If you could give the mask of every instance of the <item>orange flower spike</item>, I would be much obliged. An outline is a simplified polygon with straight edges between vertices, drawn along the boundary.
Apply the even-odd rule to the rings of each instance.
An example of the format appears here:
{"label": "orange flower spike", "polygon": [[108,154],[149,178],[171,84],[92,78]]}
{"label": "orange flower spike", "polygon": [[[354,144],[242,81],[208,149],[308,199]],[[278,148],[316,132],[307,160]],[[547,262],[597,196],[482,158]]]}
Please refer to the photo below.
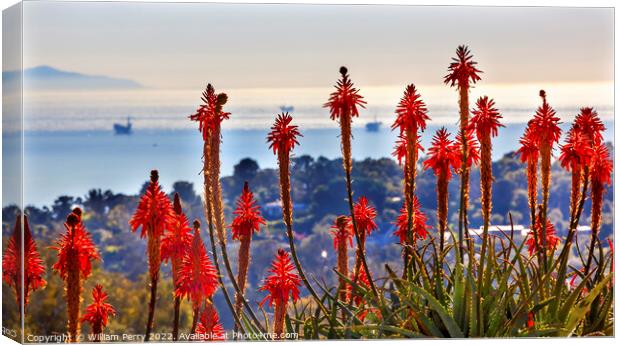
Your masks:
{"label": "orange flower spike", "polygon": [[361,196],[358,201],[354,206],[354,212],[355,218],[359,227],[361,231],[367,235],[369,235],[378,228],[374,220],[377,215],[376,209],[369,204],[367,199],[365,196]]}
{"label": "orange flower spike", "polygon": [[472,117],[470,120],[470,129],[474,130],[479,141],[482,141],[483,138],[487,136],[494,137],[498,135],[498,129],[505,126],[499,122],[503,118],[495,107],[495,103],[493,99],[488,98],[488,96],[483,96],[478,99],[476,103],[476,108],[472,112]]}
{"label": "orange flower spike", "polygon": [[[492,148],[491,137],[498,136],[498,128],[504,126],[498,121],[502,118],[495,106],[494,101],[486,96],[479,98],[476,103],[476,107],[472,112],[473,116],[469,128],[471,131],[475,131],[477,138],[481,145],[480,154],[480,171],[481,201],[484,225],[488,230],[492,209],[492,183],[493,179],[492,168]],[[472,143],[469,147],[475,147]],[[470,157],[474,157],[473,153]]]}
{"label": "orange flower spike", "polygon": [[[32,291],[45,287],[46,283],[43,277],[45,274],[45,267],[38,251],[36,243],[32,237],[27,216],[23,216],[24,221],[23,232],[23,253],[22,250],[22,215],[17,215],[13,231],[2,258],[2,273],[3,279],[8,285],[14,289],[17,304],[21,309],[22,282],[23,280],[23,309],[25,309],[29,301],[29,297]],[[24,265],[23,270],[24,275],[22,281],[22,252]]]}
{"label": "orange flower spike", "polygon": [[278,339],[282,336],[284,329],[284,322],[286,313],[287,303],[292,298],[296,302],[299,298],[299,287],[301,284],[301,280],[298,275],[294,273],[294,267],[288,253],[282,249],[278,249],[276,258],[273,262],[269,272],[271,273],[264,281],[263,285],[259,290],[268,292],[268,294],[261,302],[261,306],[267,301],[272,308],[275,304],[274,319],[274,325],[273,329]]}
{"label": "orange flower spike", "polygon": [[204,341],[222,341],[226,340],[226,333],[220,321],[219,316],[215,307],[211,302],[207,302],[207,304],[205,308],[202,312],[200,316],[200,320],[196,327],[195,334],[199,336],[197,340]]}
{"label": "orange flower spike", "polygon": [[232,230],[233,239],[238,240],[244,237],[251,237],[254,232],[259,232],[261,225],[265,225],[265,219],[261,216],[258,204],[257,206],[253,194],[249,188],[247,180],[244,184],[243,192],[237,201],[237,207],[233,212],[234,218],[232,223],[230,226]]}
{"label": "orange flower spike", "polygon": [[189,299],[192,303],[194,311],[196,312],[204,300],[212,297],[218,287],[217,273],[210,259],[207,254],[203,241],[200,235],[200,221],[194,220],[194,231],[191,248],[186,254],[183,260],[179,276],[179,285],[176,289],[175,294],[180,297]]}
{"label": "orange flower spike", "polygon": [[93,302],[86,308],[85,314],[82,318],[81,322],[87,322],[91,325],[92,333],[96,335],[101,334],[107,325],[109,316],[115,316],[116,312],[113,306],[106,301],[108,297],[107,293],[103,291],[103,287],[98,283],[92,291]]}
{"label": "orange flower spike", "polygon": [[172,210],[172,206],[166,194],[160,188],[158,170],[152,170],[149,184],[144,195],[142,196],[135,212],[129,222],[132,231],[134,232],[141,227],[141,231],[140,236],[143,238],[149,236],[159,237],[163,235],[167,222],[169,216]]}
{"label": "orange flower spike", "polygon": [[450,166],[455,170],[460,167],[461,160],[460,156],[455,148],[456,144],[451,140],[449,139],[449,135],[446,129],[443,127],[437,131],[432,140],[431,146],[428,150],[428,154],[429,158],[424,163],[425,170],[431,168],[437,176],[444,175],[448,181],[451,177]]}
{"label": "orange flower spike", "polygon": [[477,62],[473,61],[473,57],[467,46],[461,45],[456,50],[457,57],[452,59],[448,69],[449,73],[444,78],[444,84],[450,84],[451,87],[456,86],[460,88],[469,87],[472,82],[474,84],[481,79],[479,74],[483,72],[476,68]]}
{"label": "orange flower spike", "polygon": [[427,114],[428,111],[426,105],[421,98],[421,95],[418,93],[414,84],[407,85],[407,87],[396,109],[397,118],[392,125],[392,130],[399,128],[401,135],[411,129],[413,133],[417,133],[418,129],[423,132],[426,128],[426,121],[430,120]]}
{"label": "orange flower spike", "polygon": [[347,68],[343,66],[340,70],[341,77],[335,86],[337,90],[330,94],[329,101],[323,105],[330,109],[330,115],[332,120],[337,120],[343,117],[354,117],[359,116],[358,106],[364,108],[366,103],[361,95],[359,95],[359,90],[355,88],[353,83],[349,77]]}
{"label": "orange flower spike", "polygon": [[163,262],[172,261],[173,280],[176,282],[178,279],[178,274],[183,258],[191,244],[192,240],[192,230],[189,225],[189,222],[185,214],[183,213],[180,200],[178,193],[175,193],[174,198],[172,211],[167,220],[168,224],[161,242],[161,256]]}
{"label": "orange flower spike", "polygon": [[152,170],[149,184],[144,195],[140,199],[139,203],[135,212],[129,222],[132,232],[134,232],[141,227],[141,238],[147,237],[147,249],[149,268],[151,297],[149,301],[148,310],[145,341],[148,341],[153,326],[158,282],[161,263],[161,238],[168,223],[172,207],[167,196],[160,188],[158,170]]}
{"label": "orange flower spike", "polygon": [[90,276],[92,269],[92,262],[100,259],[100,255],[93,242],[89,233],[84,226],[81,220],[81,209],[77,208],[68,216],[64,226],[67,231],[61,236],[56,245],[52,249],[58,250],[58,262],[51,267],[59,273],[62,279],[66,279],[74,263],[75,263],[82,279],[86,279]]}
{"label": "orange flower spike", "polygon": [[440,251],[443,252],[444,236],[447,226],[448,202],[448,184],[451,177],[450,167],[455,170],[461,166],[461,156],[459,151],[455,149],[455,144],[449,139],[449,135],[444,127],[436,132],[431,145],[428,151],[429,158],[424,162],[425,169],[432,168],[437,178],[437,199],[438,203],[437,210],[437,216],[440,240]]}
{"label": "orange flower spike", "polygon": [[606,129],[597,112],[593,108],[589,107],[585,107],[580,109],[580,113],[576,116],[573,127],[574,131],[578,132],[584,135],[589,140],[591,148],[603,142],[603,138],[602,134]]}
{"label": "orange flower spike", "polygon": [[[175,192],[173,205],[173,209],[167,220],[168,224],[161,242],[161,256],[163,262],[171,261],[173,282],[175,290],[178,286],[179,282],[179,276],[183,258],[191,244],[192,238],[192,232],[189,226],[189,222],[182,210],[179,194]],[[175,295],[174,302],[174,310],[173,329],[172,334],[175,341],[178,339],[178,331],[180,316],[180,308],[181,298]]]}
{"label": "orange flower spike", "polygon": [[539,94],[543,101],[543,105],[538,108],[534,117],[528,124],[532,126],[532,133],[536,142],[540,145],[541,149],[547,144],[550,148],[553,144],[558,142],[561,134],[561,129],[558,127],[560,118],[556,116],[556,112],[549,104],[546,99],[546,92],[542,89]]}
{"label": "orange flower spike", "polygon": [[613,163],[607,148],[604,144],[600,144],[595,148],[595,152],[593,156],[591,165],[590,176],[592,182],[591,189],[592,208],[591,217],[591,229],[593,236],[598,236],[598,232],[600,228],[602,211],[603,197],[605,190],[605,185],[611,185],[611,176],[613,168]]}
{"label": "orange flower spike", "polygon": [[[418,198],[414,196],[413,204],[412,223],[413,225],[414,241],[418,239],[426,239],[427,235],[427,230],[431,226],[426,225],[427,219],[426,215],[421,210],[421,205]],[[399,237],[400,244],[407,244],[408,217],[405,205],[404,204],[395,223],[396,227],[396,231],[392,234]]]}
{"label": "orange flower spike", "polygon": [[278,115],[274,124],[271,128],[271,131],[268,135],[267,140],[270,144],[270,147],[276,155],[280,153],[288,155],[293,148],[299,144],[297,137],[302,137],[297,126],[291,124],[293,117],[287,113],[282,113]]}
{"label": "orange flower spike", "polygon": [[523,136],[521,137],[520,142],[521,146],[516,152],[522,162],[527,162],[528,200],[530,210],[531,228],[533,228],[536,220],[537,192],[538,163],[538,159],[540,155],[539,147],[535,141],[531,126],[528,125]]}
{"label": "orange flower spike", "polygon": [[206,141],[211,132],[215,130],[217,125],[222,121],[229,118],[230,113],[221,111],[222,105],[227,102],[223,98],[227,96],[224,94],[216,94],[214,87],[209,83],[204,91],[203,91],[201,99],[203,103],[197,110],[195,114],[189,116],[190,120],[199,122],[199,130],[203,136],[203,140]]}
{"label": "orange flower spike", "polygon": [[69,342],[77,342],[80,332],[79,317],[83,280],[90,276],[92,268],[91,261],[99,260],[100,256],[93,243],[81,220],[82,211],[77,207],[68,217],[64,225],[67,231],[59,239],[56,246],[51,248],[58,251],[58,261],[51,267],[58,273],[65,283],[66,298],[68,319],[68,326]]}
{"label": "orange flower spike", "polygon": [[[546,235],[545,239],[546,245],[546,250],[550,252],[554,251],[559,243],[560,239],[556,234],[556,230],[552,223],[547,220],[547,225],[544,234],[541,225],[540,227],[540,222],[537,222],[535,230],[537,235],[537,237],[534,236],[533,231],[528,232],[526,243],[530,257],[537,252],[537,248],[542,248],[543,236]],[[536,242],[536,237],[538,241],[538,245]]]}
{"label": "orange flower spike", "polygon": [[[233,237],[234,240],[239,240],[240,244],[238,254],[238,267],[237,280],[240,290],[245,294],[245,289],[250,259],[250,248],[253,232],[259,232],[261,225],[265,225],[265,219],[261,216],[260,212],[252,193],[249,188],[248,182],[246,181],[241,195],[237,201],[237,207],[233,212],[234,218],[231,225]],[[242,311],[243,301],[241,295],[237,294],[235,302],[235,309],[238,315]]]}

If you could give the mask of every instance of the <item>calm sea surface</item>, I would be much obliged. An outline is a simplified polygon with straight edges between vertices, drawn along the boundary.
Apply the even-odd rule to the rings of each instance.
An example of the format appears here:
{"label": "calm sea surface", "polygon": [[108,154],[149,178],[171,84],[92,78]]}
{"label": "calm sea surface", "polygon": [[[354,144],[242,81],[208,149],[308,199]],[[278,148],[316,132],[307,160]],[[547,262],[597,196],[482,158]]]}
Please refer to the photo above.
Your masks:
{"label": "calm sea surface", "polygon": [[[50,205],[59,195],[83,196],[92,188],[110,189],[116,192],[136,194],[148,178],[150,169],[159,169],[164,190],[169,190],[173,182],[183,180],[193,182],[197,190],[202,181],[200,177],[202,149],[201,136],[197,130],[137,130],[132,136],[118,136],[109,131],[83,131],[25,132],[24,189],[25,203],[39,206]],[[278,166],[276,160],[266,143],[267,129],[224,129],[221,155],[223,176],[232,174],[234,165],[247,156],[256,160],[261,168]],[[397,135],[384,125],[380,132],[368,132],[361,128],[354,128],[353,153],[355,159],[390,157]],[[328,158],[340,157],[339,130],[335,128],[302,130],[303,136],[298,147],[294,150],[294,155],[324,156]],[[512,124],[501,130],[499,135],[494,141],[494,160],[517,148],[517,141],[524,128],[524,124]],[[15,147],[19,136],[4,134],[4,154],[7,159],[15,154],[10,148]],[[429,126],[423,137],[423,146],[427,147],[434,132],[439,126]],[[613,123],[607,123],[606,140],[613,140]],[[10,189],[19,187],[15,184],[4,187]],[[455,126],[448,126],[454,132]]]}

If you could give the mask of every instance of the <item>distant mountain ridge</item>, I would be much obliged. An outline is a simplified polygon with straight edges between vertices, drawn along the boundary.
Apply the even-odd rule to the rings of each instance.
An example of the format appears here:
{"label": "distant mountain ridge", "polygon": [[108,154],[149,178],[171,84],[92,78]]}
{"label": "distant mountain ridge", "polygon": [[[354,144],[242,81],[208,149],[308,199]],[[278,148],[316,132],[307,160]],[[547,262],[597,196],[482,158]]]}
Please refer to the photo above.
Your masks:
{"label": "distant mountain ridge", "polygon": [[[24,87],[29,89],[44,90],[64,90],[87,89],[129,89],[144,88],[141,84],[132,80],[99,75],[90,75],[61,70],[50,66],[44,65],[25,69],[24,72]],[[18,86],[20,71],[6,71],[2,73],[3,84],[3,88],[10,88]]]}

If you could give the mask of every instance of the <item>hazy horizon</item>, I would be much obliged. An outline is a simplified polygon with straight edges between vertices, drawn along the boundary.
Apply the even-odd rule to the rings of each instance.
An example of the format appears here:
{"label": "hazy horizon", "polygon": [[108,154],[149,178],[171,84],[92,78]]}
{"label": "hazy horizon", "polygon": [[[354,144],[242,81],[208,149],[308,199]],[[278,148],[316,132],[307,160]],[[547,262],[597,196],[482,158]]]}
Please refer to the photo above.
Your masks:
{"label": "hazy horizon", "polygon": [[613,82],[613,8],[429,6],[375,5],[227,4],[201,3],[117,3],[43,2],[32,1],[24,3],[24,68],[45,65],[86,74],[128,78],[153,89],[201,89],[208,80],[221,89],[312,87],[332,86],[338,76],[338,67],[348,65],[355,82],[361,86],[402,86],[412,82],[422,85],[440,85],[458,44],[468,44],[483,73],[479,84]]}

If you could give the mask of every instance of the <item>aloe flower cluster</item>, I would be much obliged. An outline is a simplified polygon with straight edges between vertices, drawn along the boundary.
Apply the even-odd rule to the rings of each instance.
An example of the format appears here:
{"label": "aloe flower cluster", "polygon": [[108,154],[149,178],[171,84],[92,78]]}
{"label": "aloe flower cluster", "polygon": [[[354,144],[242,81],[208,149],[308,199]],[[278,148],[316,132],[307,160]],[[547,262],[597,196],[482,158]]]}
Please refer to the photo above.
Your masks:
{"label": "aloe flower cluster", "polygon": [[90,324],[92,332],[95,335],[94,342],[100,342],[103,331],[107,325],[109,316],[115,316],[116,312],[113,306],[107,302],[108,294],[103,291],[103,287],[99,284],[97,284],[92,292],[93,301],[86,309],[85,313],[81,320],[82,322],[86,322]]}
{"label": "aloe flower cluster", "polygon": [[[237,201],[237,207],[233,212],[234,218],[230,226],[232,231],[232,238],[239,241],[240,245],[238,253],[238,270],[237,281],[242,292],[244,292],[246,284],[248,271],[250,260],[250,247],[253,234],[260,232],[260,226],[265,224],[265,220],[261,215],[258,206],[250,189],[247,181],[246,181],[241,195]],[[235,307],[238,315],[242,309],[242,301],[243,295],[237,294],[235,302]]]}
{"label": "aloe flower cluster", "polygon": [[58,261],[51,267],[58,273],[65,283],[65,287],[67,307],[69,342],[77,342],[80,332],[80,306],[82,298],[81,295],[83,288],[83,281],[91,275],[92,271],[92,262],[100,260],[100,256],[89,234],[81,220],[82,212],[81,208],[76,208],[68,216],[64,225],[66,230],[61,236],[56,245],[52,248],[58,252]]}
{"label": "aloe flower cluster", "polygon": [[[168,216],[166,230],[161,241],[161,258],[164,263],[170,261],[171,263],[173,283],[175,289],[179,287],[180,273],[183,259],[187,252],[192,240],[192,230],[189,225],[189,221],[183,212],[179,195],[175,192],[172,211]],[[174,307],[173,336],[173,340],[178,340],[181,296],[175,296]]]}
{"label": "aloe flower cluster", "polygon": [[150,283],[150,296],[146,329],[145,341],[149,340],[153,326],[158,283],[161,263],[161,240],[168,222],[169,217],[172,210],[172,206],[167,196],[161,189],[159,182],[159,175],[157,170],[151,171],[150,181],[144,194],[141,198],[137,208],[129,223],[132,231],[134,232],[141,227],[140,238],[147,237],[147,250],[149,267]]}
{"label": "aloe flower cluster", "polygon": [[192,324],[192,333],[194,333],[200,313],[200,309],[205,301],[211,298],[216,291],[218,287],[217,273],[210,259],[207,254],[204,244],[200,235],[200,222],[196,220],[193,225],[194,230],[191,247],[187,252],[184,257],[180,268],[178,286],[174,295],[185,298],[191,301],[194,314],[194,320]]}
{"label": "aloe flower cluster", "polygon": [[444,242],[444,235],[447,229],[448,201],[448,184],[452,174],[451,170],[456,171],[461,165],[461,156],[457,148],[457,144],[450,140],[449,133],[443,127],[435,133],[432,141],[431,146],[428,150],[428,157],[424,162],[425,169],[432,169],[437,179],[437,198],[438,202],[437,211],[437,216],[440,244],[440,252],[443,252]]}
{"label": "aloe flower cluster", "polygon": [[[46,287],[46,282],[43,277],[45,273],[45,268],[30,230],[27,216],[17,215],[14,228],[2,258],[2,275],[3,279],[14,291],[17,303],[23,313],[28,304],[30,295],[33,291]],[[23,307],[22,304],[22,287],[23,289]],[[23,220],[23,230],[22,227],[22,218]]]}
{"label": "aloe flower cluster", "polygon": [[301,279],[297,274],[293,273],[294,267],[287,252],[283,249],[279,249],[270,269],[270,274],[265,280],[260,290],[268,292],[268,295],[262,300],[261,304],[267,303],[274,308],[273,330],[278,340],[282,335],[284,331],[284,323],[288,301],[290,300],[297,301],[299,298],[299,287],[301,284]]}

